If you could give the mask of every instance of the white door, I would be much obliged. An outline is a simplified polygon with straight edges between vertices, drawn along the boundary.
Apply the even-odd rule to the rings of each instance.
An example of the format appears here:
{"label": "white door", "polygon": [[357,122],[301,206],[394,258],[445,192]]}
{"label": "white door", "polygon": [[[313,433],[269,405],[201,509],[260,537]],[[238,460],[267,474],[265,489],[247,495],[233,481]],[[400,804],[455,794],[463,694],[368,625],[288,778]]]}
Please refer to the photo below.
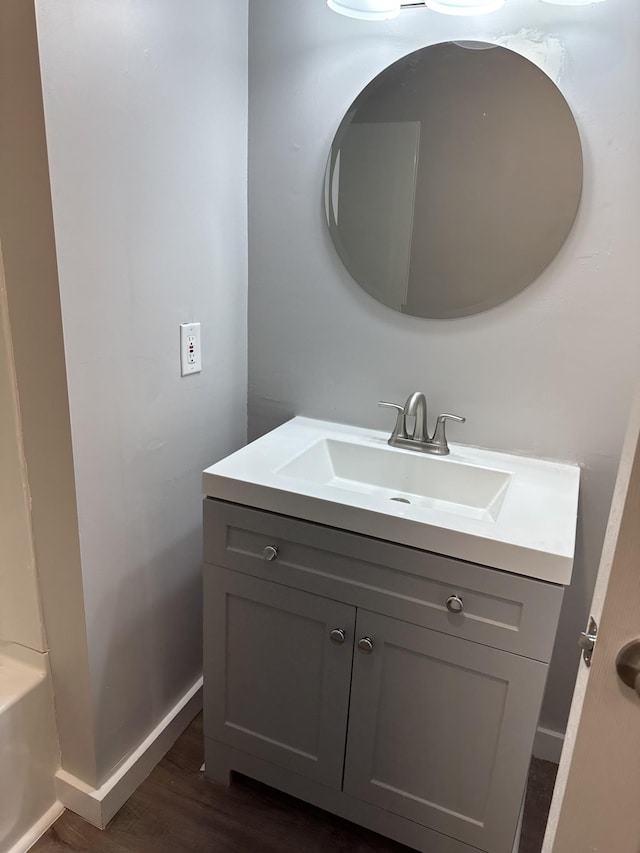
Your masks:
{"label": "white door", "polygon": [[615,663],[619,650],[628,643],[640,639],[640,394],[633,408],[621,459],[592,607],[592,614],[598,624],[598,636],[590,670],[582,663],[577,680],[562,757],[542,853],[640,853],[640,697],[618,679]]}

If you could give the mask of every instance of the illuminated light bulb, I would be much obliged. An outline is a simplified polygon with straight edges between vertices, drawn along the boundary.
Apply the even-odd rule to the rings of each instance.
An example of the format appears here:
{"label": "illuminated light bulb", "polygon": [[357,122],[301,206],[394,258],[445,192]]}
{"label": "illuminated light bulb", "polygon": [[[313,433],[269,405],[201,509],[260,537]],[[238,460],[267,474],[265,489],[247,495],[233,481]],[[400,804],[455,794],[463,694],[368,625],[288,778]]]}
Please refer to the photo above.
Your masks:
{"label": "illuminated light bulb", "polygon": [[494,12],[500,9],[504,4],[505,0],[425,0],[427,7],[433,11],[453,15],[479,15]]}
{"label": "illuminated light bulb", "polygon": [[374,21],[389,20],[397,17],[401,12],[400,0],[327,0],[328,7],[334,11],[346,16],[357,19]]}
{"label": "illuminated light bulb", "polygon": [[604,2],[604,0],[543,0],[543,2],[553,5],[570,6],[579,6],[592,5],[597,3]]}

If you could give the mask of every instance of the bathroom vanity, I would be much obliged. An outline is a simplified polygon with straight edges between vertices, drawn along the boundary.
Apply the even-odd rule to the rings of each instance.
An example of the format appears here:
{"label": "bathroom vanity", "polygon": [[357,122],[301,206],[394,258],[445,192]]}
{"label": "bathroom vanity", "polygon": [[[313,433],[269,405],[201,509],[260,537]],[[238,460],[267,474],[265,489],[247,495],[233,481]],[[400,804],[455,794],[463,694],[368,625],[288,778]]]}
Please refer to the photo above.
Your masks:
{"label": "bathroom vanity", "polygon": [[565,584],[569,583],[573,559],[579,477],[578,467],[453,445],[447,458],[427,458],[413,451],[387,447],[384,433],[296,418],[204,472],[205,720],[206,776],[229,785],[231,770],[243,773],[425,852],[436,853],[512,853],[532,749]]}

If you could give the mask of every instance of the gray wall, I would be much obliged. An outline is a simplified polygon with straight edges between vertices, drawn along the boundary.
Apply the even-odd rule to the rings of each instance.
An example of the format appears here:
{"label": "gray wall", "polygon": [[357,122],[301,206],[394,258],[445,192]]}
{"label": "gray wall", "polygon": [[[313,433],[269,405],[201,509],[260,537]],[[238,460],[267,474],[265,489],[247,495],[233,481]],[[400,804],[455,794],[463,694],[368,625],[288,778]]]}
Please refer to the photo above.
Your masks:
{"label": "gray wall", "polygon": [[[261,434],[296,413],[391,430],[390,416],[375,405],[380,398],[402,402],[411,390],[425,390],[432,410],[466,414],[467,424],[451,431],[451,440],[581,463],[583,469],[581,515],[574,580],[567,594],[541,724],[558,731],[564,728],[578,661],[575,640],[585,621],[599,557],[630,400],[638,379],[640,290],[637,286],[637,189],[640,184],[640,124],[637,112],[637,46],[640,35],[640,6],[633,0],[571,8],[521,0],[492,15],[463,19],[420,10],[404,11],[398,20],[380,25],[350,20],[329,11],[323,0],[251,0],[250,9],[249,142],[249,405],[251,438]],[[478,316],[448,321],[430,321],[399,315],[373,300],[353,282],[337,258],[325,227],[321,205],[323,176],[329,145],[346,108],[371,77],[402,55],[430,43],[466,37],[500,41],[539,63],[559,84],[578,120],[585,153],[585,190],[576,225],[558,257],[531,287],[506,304]]]}
{"label": "gray wall", "polygon": [[[36,0],[69,392],[93,716],[95,721],[96,774],[87,783],[98,785],[151,731],[201,674],[201,543],[200,470],[243,444],[246,438],[246,288],[247,0],[91,0]],[[179,323],[202,321],[203,373],[181,379],[179,365]]]}

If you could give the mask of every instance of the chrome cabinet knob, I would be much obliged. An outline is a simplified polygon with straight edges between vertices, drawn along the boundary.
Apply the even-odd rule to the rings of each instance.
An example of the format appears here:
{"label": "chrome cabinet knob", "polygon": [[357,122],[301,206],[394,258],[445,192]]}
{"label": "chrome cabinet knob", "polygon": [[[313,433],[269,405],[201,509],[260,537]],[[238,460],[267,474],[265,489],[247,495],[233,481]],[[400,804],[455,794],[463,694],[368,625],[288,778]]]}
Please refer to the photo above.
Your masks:
{"label": "chrome cabinet knob", "polygon": [[447,599],[446,606],[450,613],[458,614],[462,612],[464,608],[464,603],[462,598],[458,594],[453,594]]}
{"label": "chrome cabinet knob", "polygon": [[371,654],[374,646],[373,641],[370,637],[364,637],[358,640],[357,645],[358,649],[364,654]]}
{"label": "chrome cabinet knob", "polygon": [[264,558],[268,561],[274,561],[278,556],[279,550],[277,546],[273,545],[269,545],[264,548],[263,553]]}
{"label": "chrome cabinet knob", "polygon": [[345,641],[346,635],[344,629],[333,629],[330,633],[330,638],[331,642],[337,645],[342,645]]}
{"label": "chrome cabinet knob", "polygon": [[640,641],[633,641],[621,649],[616,659],[616,667],[619,678],[628,686],[635,690],[640,697]]}

